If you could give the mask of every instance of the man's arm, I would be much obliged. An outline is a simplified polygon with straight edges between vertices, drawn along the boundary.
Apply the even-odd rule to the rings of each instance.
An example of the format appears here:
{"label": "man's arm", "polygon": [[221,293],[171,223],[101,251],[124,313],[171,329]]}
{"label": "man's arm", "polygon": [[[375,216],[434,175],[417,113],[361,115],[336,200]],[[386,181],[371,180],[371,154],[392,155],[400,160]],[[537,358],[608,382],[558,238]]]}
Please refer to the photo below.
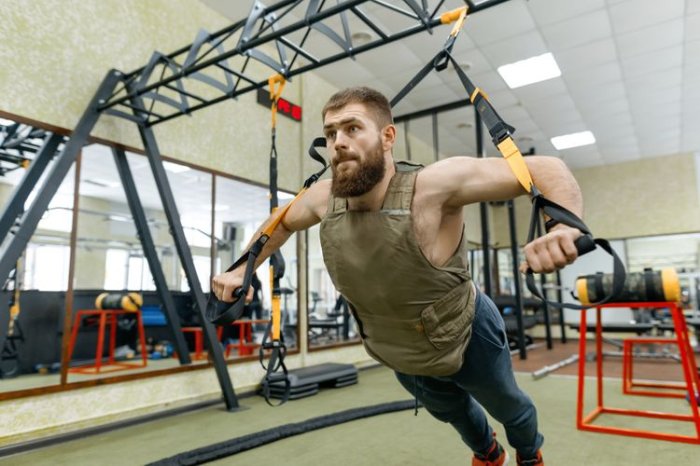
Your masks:
{"label": "man's arm", "polygon": [[[437,191],[446,210],[460,209],[465,205],[480,202],[508,200],[526,193],[525,189],[521,186],[505,159],[501,158],[488,158],[454,157],[436,163],[424,169],[429,190]],[[534,184],[546,198],[566,208],[581,218],[583,211],[583,204],[580,189],[575,179],[561,159],[543,156],[530,156],[525,159]],[[582,233],[578,230],[559,223],[546,234],[525,245],[524,250],[527,262],[520,267],[524,270],[529,266],[536,272],[551,272],[572,263],[578,255],[574,242]]]}
{"label": "man's arm", "polygon": [[[320,222],[326,212],[330,188],[330,180],[322,180],[312,186],[295,202],[290,207],[285,216],[272,233],[256,259],[255,268],[262,264],[272,253],[281,247],[295,231],[300,231]],[[242,286],[245,264],[229,272],[224,272],[212,278],[212,291],[220,301],[229,302],[234,301],[233,294],[236,289]],[[259,228],[247,246],[246,251],[259,238],[267,226],[275,219],[277,214],[273,213]],[[252,286],[245,298],[251,301],[253,291]]]}

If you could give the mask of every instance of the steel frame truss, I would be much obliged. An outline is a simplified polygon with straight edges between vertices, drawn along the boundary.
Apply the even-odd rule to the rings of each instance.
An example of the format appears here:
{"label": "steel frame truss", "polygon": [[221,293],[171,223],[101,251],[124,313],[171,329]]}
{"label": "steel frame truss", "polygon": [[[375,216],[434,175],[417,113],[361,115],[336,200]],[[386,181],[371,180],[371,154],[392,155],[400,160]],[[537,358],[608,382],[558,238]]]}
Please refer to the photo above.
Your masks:
{"label": "steel frame truss", "polygon": [[[167,55],[155,51],[147,65],[125,75],[125,85],[119,88],[100,105],[99,110],[149,126],[155,125],[183,115],[189,115],[196,111],[265,86],[270,75],[279,74],[288,79],[300,74],[427,30],[432,33],[432,28],[441,24],[440,11],[445,1],[411,0],[396,0],[392,3],[384,0],[283,0],[269,7],[256,0],[247,19],[242,20],[215,33],[200,30],[193,43]],[[373,31],[377,37],[361,45],[353,43],[353,28],[359,24]],[[466,0],[471,14],[508,0],[490,0],[476,4]],[[142,98],[146,110],[133,113],[134,107],[131,102],[134,97]],[[402,28],[389,28],[371,17],[376,15],[383,17],[387,23],[401,23]],[[332,52],[326,47],[318,49],[313,44],[332,43]]]}
{"label": "steel frame truss", "polygon": [[[113,69],[107,73],[69,139],[58,149],[64,138],[55,134],[46,137],[27,173],[8,200],[0,218],[0,238],[8,238],[0,254],[0,277],[7,277],[29,241],[49,203],[85,144],[100,115],[106,113],[130,120],[137,124],[181,262],[204,329],[207,343],[227,409],[233,411],[239,407],[221,347],[218,343],[214,327],[205,317],[205,297],[197,275],[156,141],[152,126],[266,86],[271,73],[291,77],[426,30],[432,33],[432,28],[442,23],[438,13],[446,0],[396,0],[392,3],[385,0],[283,0],[268,8],[256,0],[248,17],[216,33],[199,32],[193,43],[167,55],[155,52],[146,66],[127,74]],[[143,213],[123,151],[115,150],[114,155],[130,205],[152,273],[159,283],[158,292],[163,301],[170,326],[183,363],[189,362],[184,343],[164,279],[157,279],[159,268]],[[393,31],[374,19],[362,8],[363,4],[371,5],[376,13],[402,18],[409,26]],[[358,46],[353,45],[351,24],[354,20],[372,29],[378,38]],[[55,152],[55,160],[27,211],[21,209]],[[471,14],[509,0],[486,0],[476,4],[469,0],[465,0]],[[315,53],[312,44],[318,40],[332,41],[337,52]],[[269,51],[272,47],[277,53],[273,56]]]}

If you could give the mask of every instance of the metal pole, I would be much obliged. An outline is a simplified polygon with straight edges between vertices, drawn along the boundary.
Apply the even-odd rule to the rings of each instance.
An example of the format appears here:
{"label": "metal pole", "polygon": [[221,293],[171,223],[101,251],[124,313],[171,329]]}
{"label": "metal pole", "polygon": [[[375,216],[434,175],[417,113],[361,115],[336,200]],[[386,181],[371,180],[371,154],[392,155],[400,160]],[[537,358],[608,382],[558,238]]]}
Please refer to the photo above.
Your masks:
{"label": "metal pole", "polygon": [[164,309],[171,335],[181,364],[191,364],[190,354],[181,328],[179,316],[169,290],[148,224],[146,216],[138,194],[134,180],[127,160],[125,151],[121,148],[112,147],[112,152],[125,193],[127,200],[147,262],[155,283],[157,292]]}
{"label": "metal pole", "polygon": [[434,160],[437,161],[439,160],[439,145],[438,122],[438,116],[437,112],[433,112],[431,116],[432,130],[432,136],[434,156]]}
{"label": "metal pole", "polygon": [[[237,409],[239,405],[228,371],[221,346],[218,340],[215,328],[205,316],[206,302],[194,265],[190,249],[186,240],[176,205],[159,150],[153,129],[141,123],[138,128],[156,184],[181,264],[183,268],[202,324],[209,353],[212,357],[218,380],[221,387],[226,405],[229,411]],[[145,111],[141,98],[133,98],[131,102],[135,109],[135,115]]]}
{"label": "metal pole", "polygon": [[509,223],[512,261],[515,292],[516,316],[518,331],[518,343],[520,359],[527,359],[523,319],[523,303],[518,258],[518,246],[516,230],[515,210],[513,200],[507,201]]}
{"label": "metal pole", "polygon": [[[553,347],[551,329],[551,324],[549,308],[546,299],[548,299],[547,289],[545,286],[546,282],[544,274],[540,274],[540,284],[545,300],[542,300],[542,307],[544,315],[545,321],[546,341],[547,349],[552,349]],[[536,228],[537,236],[541,236],[542,226],[540,221],[538,220],[536,224]]]}
{"label": "metal pole", "polygon": [[14,189],[4,207],[2,217],[0,217],[0,238],[6,238],[17,218],[23,212],[25,202],[53,156],[63,137],[56,134],[51,134],[36,155],[21,181]]}
{"label": "metal pole", "polygon": [[[561,335],[561,342],[565,344],[567,341],[566,329],[565,320],[565,312],[563,308],[559,308],[559,320]],[[557,299],[559,303],[563,303],[563,298],[561,286],[561,275],[559,270],[556,273]]]}
{"label": "metal pole", "polygon": [[[483,271],[483,285],[485,293],[489,296],[492,296],[491,270],[491,266],[489,254],[489,229],[488,224],[489,220],[488,213],[488,204],[482,201],[479,206],[480,210]],[[486,154],[483,137],[483,125],[481,117],[476,108],[474,108],[476,137],[476,150],[478,158],[484,158]]]}

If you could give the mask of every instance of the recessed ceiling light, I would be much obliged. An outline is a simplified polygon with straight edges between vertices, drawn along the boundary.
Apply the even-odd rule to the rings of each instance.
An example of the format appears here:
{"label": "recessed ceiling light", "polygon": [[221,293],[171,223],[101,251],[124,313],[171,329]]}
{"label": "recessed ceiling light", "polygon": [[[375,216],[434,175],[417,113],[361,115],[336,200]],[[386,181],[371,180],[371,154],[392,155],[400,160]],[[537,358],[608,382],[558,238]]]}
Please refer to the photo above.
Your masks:
{"label": "recessed ceiling light", "polygon": [[498,67],[498,71],[505,81],[508,86],[512,89],[547,80],[560,76],[561,72],[552,54],[546,53],[541,55]]}
{"label": "recessed ceiling light", "polygon": [[596,142],[595,138],[592,132],[588,131],[582,131],[584,132],[572,133],[551,138],[551,142],[557,150],[561,150],[593,144]]}
{"label": "recessed ceiling light", "polygon": [[351,35],[351,39],[354,45],[364,45],[368,43],[372,40],[372,36],[369,32],[363,31],[359,31],[357,32],[356,32]]}

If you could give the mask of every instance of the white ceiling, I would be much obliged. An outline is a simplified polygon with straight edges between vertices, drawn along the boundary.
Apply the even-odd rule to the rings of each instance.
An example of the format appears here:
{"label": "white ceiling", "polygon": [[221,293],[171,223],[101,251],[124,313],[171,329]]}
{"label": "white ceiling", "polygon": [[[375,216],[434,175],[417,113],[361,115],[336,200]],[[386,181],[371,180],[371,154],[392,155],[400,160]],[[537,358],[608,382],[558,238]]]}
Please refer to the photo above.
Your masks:
{"label": "white ceiling", "polygon": [[[469,64],[468,76],[484,90],[505,120],[516,128],[515,138],[523,152],[534,146],[538,153],[558,155],[572,168],[609,164],[662,155],[700,151],[700,71],[700,0],[603,0],[511,0],[469,17],[453,51],[460,64]],[[368,84],[393,97],[441,47],[450,28],[437,28],[434,34],[421,33],[356,56],[356,60],[345,59],[314,71],[338,87]],[[265,188],[218,177],[217,200],[226,210],[216,211],[217,220],[239,223],[257,223],[267,215],[269,199]],[[208,230],[211,221],[208,207],[211,201],[211,176],[191,169],[182,173],[167,172],[183,223]],[[83,195],[105,198],[120,203],[126,214],[126,199],[121,185],[101,186],[88,182],[119,179],[108,148],[95,144],[85,147],[80,190]],[[498,66],[548,51],[553,53],[562,71],[562,77],[510,91],[496,71]],[[428,76],[395,110],[398,115],[465,98],[455,72],[448,70]],[[439,114],[439,148],[444,155],[475,154],[472,107]],[[159,209],[162,204],[145,157],[128,153],[130,164],[144,206]],[[595,145],[557,152],[548,140],[555,135],[590,129],[598,140]],[[235,21],[246,18],[253,0],[200,0]],[[431,118],[412,121],[409,129],[432,146]],[[371,2],[362,8],[386,22],[396,21]],[[69,174],[59,190],[71,202],[73,175]],[[18,183],[22,170],[9,173],[0,182]],[[450,10],[464,4],[459,0],[447,0],[441,10]],[[320,42],[314,45],[322,56],[323,48],[338,46]],[[498,155],[488,143],[490,155]]]}
{"label": "white ceiling", "polygon": [[[664,155],[700,151],[700,66],[700,0],[512,0],[469,16],[453,52],[459,62],[468,65],[468,73],[474,84],[483,89],[503,118],[516,129],[515,138],[523,152],[534,146],[538,153],[558,155],[572,168],[610,164]],[[393,97],[441,47],[450,28],[437,28],[433,35],[421,33],[358,55],[355,61],[346,59],[312,71],[338,87],[368,84]],[[465,98],[455,72],[449,69],[429,76],[394,110],[399,115]],[[561,77],[511,90],[496,71],[497,67],[547,52],[553,53],[562,72]],[[468,108],[439,114],[439,150],[446,155],[474,154],[473,109]],[[551,137],[585,130],[593,131],[597,141],[595,145],[556,152],[550,141]],[[247,17],[252,1],[200,0],[233,21]],[[411,123],[410,127],[432,147],[432,131],[429,117]],[[376,14],[378,23],[395,21],[388,15],[381,16],[382,8],[369,2],[361,7],[371,15]],[[464,5],[461,0],[447,0],[441,8],[445,11]],[[373,34],[365,25],[350,22],[352,32],[364,30]],[[334,44],[312,44],[320,51]],[[497,155],[489,143],[489,154]],[[387,2],[404,6],[404,1]]]}

